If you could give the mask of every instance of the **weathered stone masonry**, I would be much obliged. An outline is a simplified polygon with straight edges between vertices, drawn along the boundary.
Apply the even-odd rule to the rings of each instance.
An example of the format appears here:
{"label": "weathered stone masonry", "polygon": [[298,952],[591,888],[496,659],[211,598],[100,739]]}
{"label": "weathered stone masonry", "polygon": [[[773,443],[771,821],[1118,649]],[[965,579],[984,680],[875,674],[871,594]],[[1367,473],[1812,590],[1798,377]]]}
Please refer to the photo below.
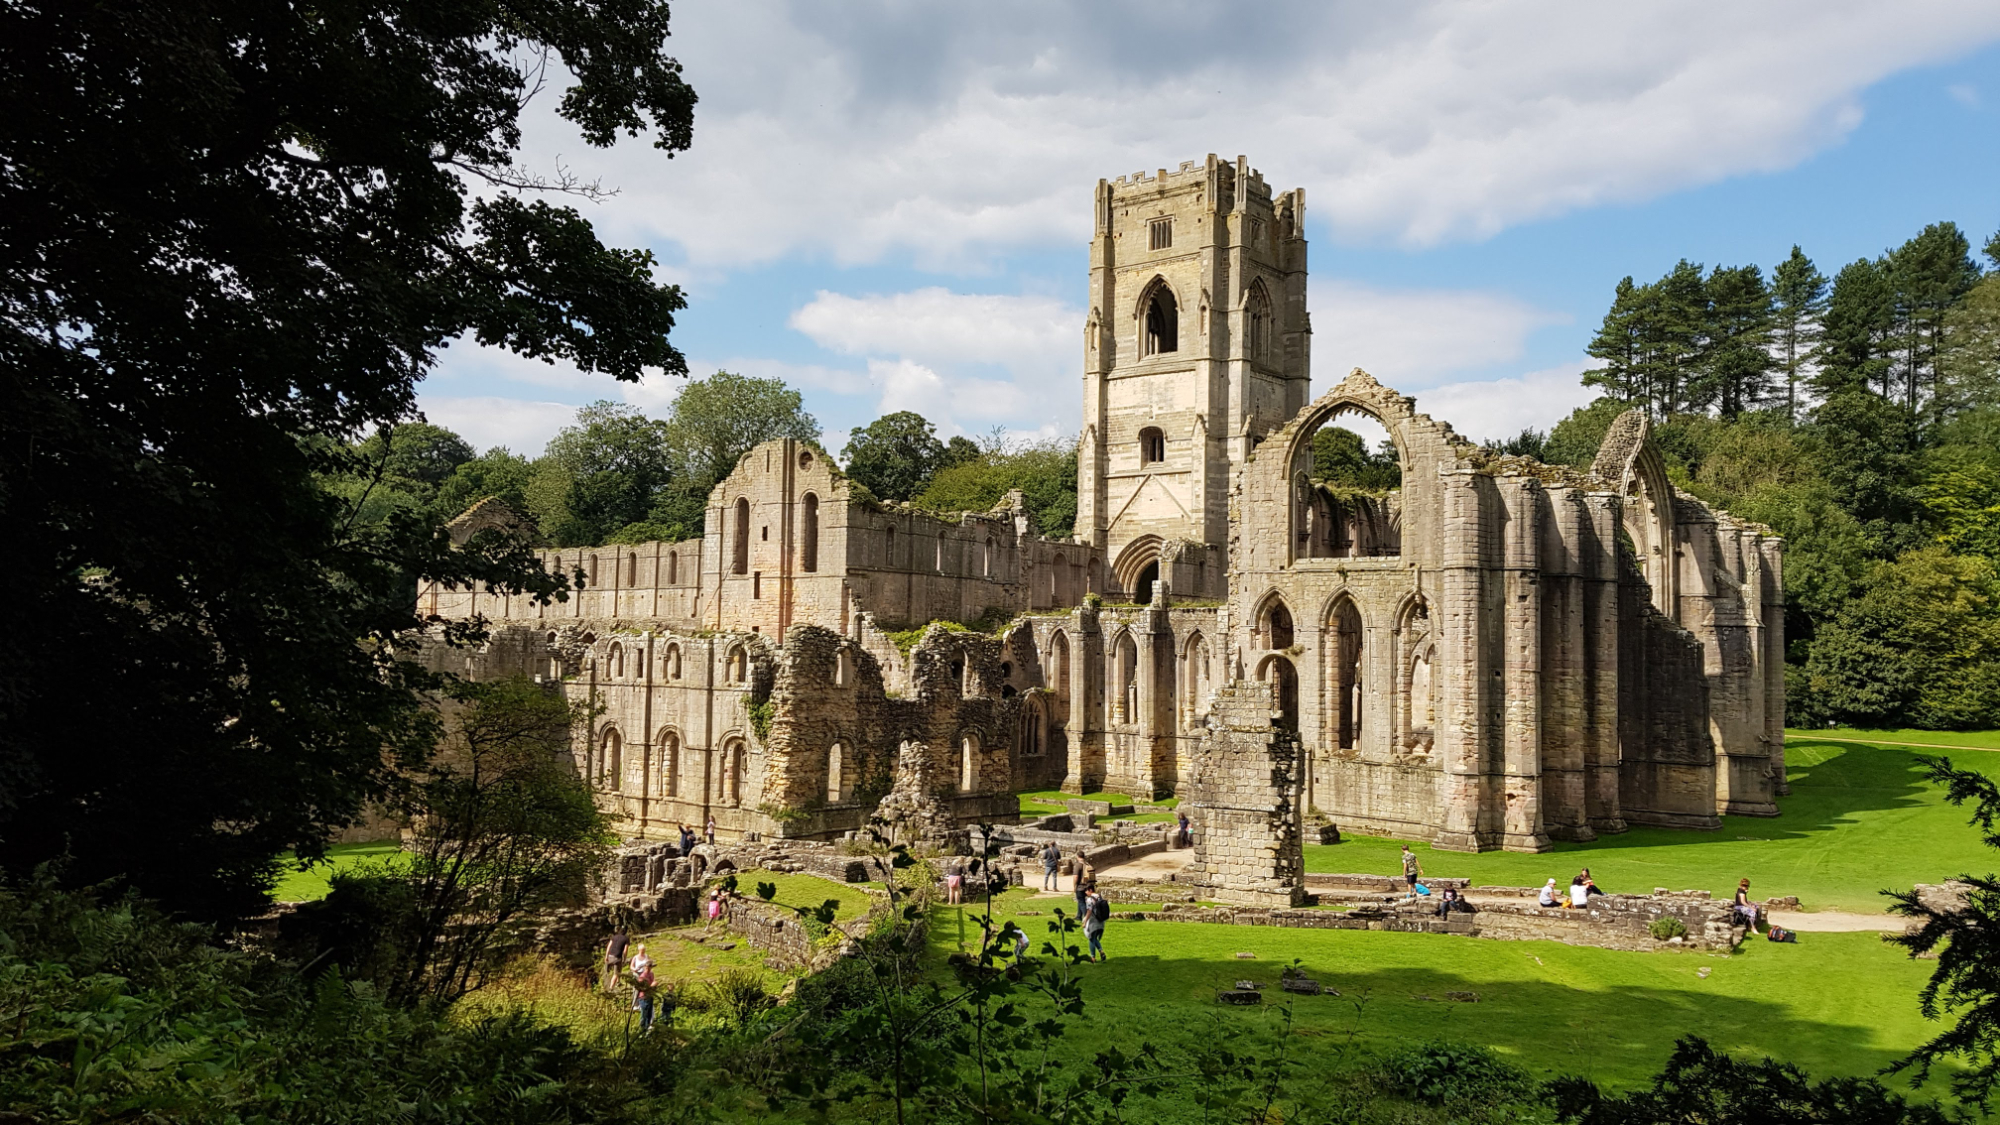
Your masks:
{"label": "weathered stone masonry", "polygon": [[[449,619],[483,615],[496,627],[482,652],[432,651],[438,665],[478,676],[536,675],[603,709],[575,755],[628,835],[659,839],[713,817],[724,836],[831,838],[862,827],[887,802],[907,832],[946,836],[977,819],[1011,819],[1020,788],[1200,795],[1220,884],[1296,884],[1282,857],[1254,840],[1296,838],[1298,819],[1317,812],[1346,829],[1426,838],[1443,848],[1535,850],[1643,824],[1712,829],[1723,813],[1773,815],[1783,787],[1783,544],[1768,531],[1674,491],[1641,412],[1619,418],[1588,472],[1487,453],[1359,370],[1311,402],[1302,192],[1273,193],[1245,160],[1208,162],[1098,184],[1086,329],[1078,523],[1070,539],[1045,537],[1015,495],[991,511],[947,516],[865,498],[815,446],[787,439],[758,445],[713,492],[700,540],[543,551],[548,567],[583,576],[582,592],[551,607],[473,590],[423,589],[419,608]],[[1314,478],[1313,435],[1351,413],[1374,419],[1388,434],[1401,467],[1401,487],[1377,494]],[[457,530],[523,525],[491,501],[468,513]],[[938,621],[907,651],[890,634]],[[1237,871],[1231,849],[1270,859]],[[1279,776],[1297,797],[1271,797]]]}

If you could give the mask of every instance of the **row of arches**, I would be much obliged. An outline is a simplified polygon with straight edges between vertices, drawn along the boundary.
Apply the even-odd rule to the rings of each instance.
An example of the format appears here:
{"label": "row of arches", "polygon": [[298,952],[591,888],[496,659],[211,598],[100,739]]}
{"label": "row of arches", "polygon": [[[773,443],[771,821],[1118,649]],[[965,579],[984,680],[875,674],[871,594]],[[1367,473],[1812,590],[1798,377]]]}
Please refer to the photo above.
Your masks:
{"label": "row of arches", "polygon": [[[1325,747],[1355,753],[1369,735],[1370,635],[1355,597],[1343,591],[1329,603],[1324,620],[1322,667],[1326,680]],[[1392,680],[1390,721],[1395,745],[1405,751],[1427,752],[1435,742],[1435,642],[1429,628],[1427,601],[1419,594],[1406,598],[1398,612],[1397,628],[1391,633]],[[1281,595],[1273,594],[1260,606],[1255,634],[1266,653],[1259,661],[1254,676],[1274,687],[1282,722],[1298,730],[1300,707],[1295,629],[1291,612]]]}
{"label": "row of arches", "polygon": [[[1142,290],[1136,309],[1139,351],[1142,358],[1175,353],[1181,350],[1181,302],[1164,277],[1156,275]],[[1271,364],[1275,337],[1273,303],[1262,279],[1252,281],[1244,297],[1244,324],[1243,357],[1259,364]],[[1207,297],[1204,292],[1202,313],[1206,312]]]}
{"label": "row of arches", "polygon": [[[645,561],[638,551],[627,551],[622,560],[614,552],[611,565],[622,568],[622,573],[614,575],[602,569],[601,553],[593,552],[576,555],[572,565],[584,571],[583,586],[597,588],[614,584],[602,579],[615,578],[618,589],[642,589],[641,572]],[[654,559],[651,587],[680,585],[683,580],[680,551],[676,549]],[[566,568],[564,555],[559,552],[549,555],[548,566],[551,573],[562,574]]]}
{"label": "row of arches", "polygon": [[[648,650],[643,644],[625,645],[621,642],[612,642],[597,670],[601,679],[646,681],[648,667]],[[739,644],[730,648],[724,659],[724,684],[741,686],[748,683],[750,663],[746,647]],[[660,651],[656,670],[663,681],[674,682],[684,679],[682,645],[669,644]],[[558,635],[552,632],[547,635],[549,643],[554,644]],[[849,659],[844,652],[841,659]]]}
{"label": "row of arches", "polygon": [[[625,758],[625,739],[616,726],[606,726],[593,741],[586,765],[586,778],[593,787],[609,793],[671,799],[693,796],[692,787],[683,784],[683,742],[678,732],[671,730],[662,731],[656,741],[656,751],[639,792],[628,792],[627,762]],[[717,753],[718,766],[714,799],[717,804],[727,807],[740,806],[747,745],[741,737],[730,737]]]}

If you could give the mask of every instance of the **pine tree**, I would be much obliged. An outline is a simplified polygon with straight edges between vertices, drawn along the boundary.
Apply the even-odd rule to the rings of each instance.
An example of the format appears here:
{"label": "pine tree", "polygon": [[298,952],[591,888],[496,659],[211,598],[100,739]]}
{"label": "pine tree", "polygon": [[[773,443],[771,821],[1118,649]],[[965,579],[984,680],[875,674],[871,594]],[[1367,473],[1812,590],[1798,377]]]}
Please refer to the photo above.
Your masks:
{"label": "pine tree", "polygon": [[1820,321],[1825,311],[1828,280],[1795,244],[1789,257],[1773,270],[1771,289],[1773,301],[1772,342],[1777,352],[1777,366],[1784,376],[1787,416],[1796,423],[1798,409],[1797,396],[1801,375],[1810,362],[1821,333]]}
{"label": "pine tree", "polygon": [[1586,354],[1602,362],[1603,366],[1585,371],[1582,376],[1583,385],[1601,387],[1612,397],[1625,402],[1641,401],[1647,397],[1640,372],[1640,293],[1628,275],[1617,284],[1613,302],[1598,331],[1586,348]]}
{"label": "pine tree", "polygon": [[1772,358],[1769,350],[1773,303],[1772,293],[1757,265],[1714,268],[1705,285],[1707,320],[1696,380],[1690,387],[1690,405],[1715,405],[1722,418],[1732,419],[1747,410],[1758,408],[1770,397]]}
{"label": "pine tree", "polygon": [[1981,277],[1981,271],[1971,257],[1969,239],[1950,221],[1932,224],[1887,256],[1888,275],[1894,290],[1901,350],[1905,409],[1913,416],[1926,393],[1934,397],[1943,384],[1939,361],[1942,350],[1946,314]]}
{"label": "pine tree", "polygon": [[1667,274],[1646,289],[1646,299],[1641,302],[1642,313],[1641,338],[1644,356],[1641,366],[1650,394],[1654,416],[1660,418],[1686,411],[1696,405],[1689,395],[1706,356],[1710,311],[1702,265],[1682,260]]}
{"label": "pine tree", "polygon": [[1834,280],[1822,324],[1822,336],[1815,360],[1814,386],[1823,398],[1848,390],[1873,390],[1879,381],[1883,395],[1888,397],[1893,376],[1891,350],[1897,322],[1894,290],[1884,261],[1860,259],[1841,269]]}

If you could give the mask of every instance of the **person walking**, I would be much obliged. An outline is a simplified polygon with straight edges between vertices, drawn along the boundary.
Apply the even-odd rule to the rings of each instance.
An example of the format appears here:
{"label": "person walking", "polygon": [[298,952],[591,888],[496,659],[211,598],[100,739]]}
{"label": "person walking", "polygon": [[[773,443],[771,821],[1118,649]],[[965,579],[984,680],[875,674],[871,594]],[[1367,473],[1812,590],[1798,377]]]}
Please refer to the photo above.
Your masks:
{"label": "person walking", "polygon": [[1401,859],[1406,885],[1406,897],[1414,897],[1415,889],[1422,875],[1422,868],[1420,862],[1407,843],[1402,846]]}
{"label": "person walking", "polygon": [[601,987],[607,992],[615,992],[625,963],[625,957],[629,941],[629,935],[621,924],[610,937],[604,951],[604,968]]}
{"label": "person walking", "polygon": [[1047,841],[1040,854],[1044,871],[1043,891],[1059,891],[1059,870],[1061,857],[1059,849],[1053,841]]}
{"label": "person walking", "polygon": [[963,900],[964,871],[962,861],[954,858],[947,866],[945,880],[948,904],[960,904]]}
{"label": "person walking", "polygon": [[1107,898],[1093,890],[1089,893],[1085,916],[1085,931],[1088,941],[1088,952],[1093,961],[1101,962],[1107,959],[1103,951],[1102,940],[1105,926],[1110,914]]}
{"label": "person walking", "polygon": [[721,891],[719,887],[711,890],[707,905],[707,921],[703,932],[708,932],[721,920],[723,905],[721,899]]}
{"label": "person walking", "polygon": [[655,984],[653,961],[647,954],[644,945],[640,944],[635,949],[631,964],[634,993],[633,1007],[640,1015],[640,1031],[642,1035],[650,1032],[654,1017],[654,1002],[652,994]]}
{"label": "person walking", "polygon": [[1075,860],[1075,871],[1073,883],[1073,893],[1077,906],[1076,916],[1080,922],[1085,916],[1086,896],[1094,889],[1094,869],[1085,861],[1082,849],[1080,847]]}

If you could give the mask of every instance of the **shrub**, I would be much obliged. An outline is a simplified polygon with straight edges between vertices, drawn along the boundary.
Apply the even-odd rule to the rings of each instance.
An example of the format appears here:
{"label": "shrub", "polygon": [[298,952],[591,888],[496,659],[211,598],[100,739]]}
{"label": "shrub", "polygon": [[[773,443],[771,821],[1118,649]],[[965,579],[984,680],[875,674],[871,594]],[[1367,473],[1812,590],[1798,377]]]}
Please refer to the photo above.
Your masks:
{"label": "shrub", "polygon": [[1532,1085],[1527,1074],[1484,1047],[1435,1039],[1409,1048],[1385,1059],[1382,1069],[1383,1082],[1412,1100],[1433,1103],[1472,1101],[1505,1102],[1523,1098]]}
{"label": "shrub", "polygon": [[1684,937],[1688,934],[1687,927],[1677,918],[1668,916],[1657,919],[1649,925],[1649,932],[1653,938],[1660,941],[1668,941],[1675,938]]}
{"label": "shrub", "polygon": [[743,968],[727,970],[708,986],[711,1010],[717,1011],[739,1026],[746,1024],[773,1003],[761,975],[754,970]]}

